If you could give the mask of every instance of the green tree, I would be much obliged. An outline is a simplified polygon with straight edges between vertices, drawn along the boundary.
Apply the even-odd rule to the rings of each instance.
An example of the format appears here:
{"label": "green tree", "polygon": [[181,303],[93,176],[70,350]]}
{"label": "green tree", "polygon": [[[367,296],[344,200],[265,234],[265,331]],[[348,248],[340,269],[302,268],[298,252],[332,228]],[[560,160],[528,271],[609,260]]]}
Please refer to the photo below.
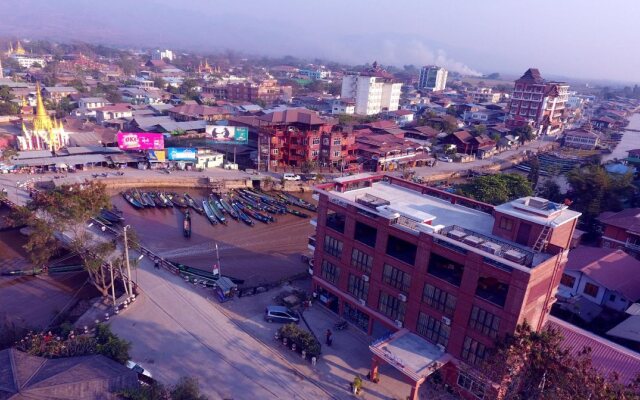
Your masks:
{"label": "green tree", "polygon": [[541,197],[557,203],[561,202],[565,199],[565,194],[561,190],[560,186],[552,179],[547,179],[538,189],[538,195]]}
{"label": "green tree", "polygon": [[477,124],[479,125],[474,125],[473,130],[472,128],[472,133],[474,136],[478,136],[486,133],[487,132],[487,128],[486,125],[482,124]]}
{"label": "green tree", "polygon": [[165,89],[167,85],[167,83],[160,77],[156,77],[153,79],[153,83],[154,87],[162,89]]}
{"label": "green tree", "polygon": [[173,387],[170,392],[171,398],[173,400],[206,400],[209,398],[200,392],[199,384],[197,379],[192,377],[182,377]]}
{"label": "green tree", "polygon": [[516,174],[495,174],[476,177],[468,183],[457,186],[457,192],[465,196],[487,203],[497,205],[518,198],[532,195],[533,191],[529,182],[523,176]]}
{"label": "green tree", "polygon": [[573,352],[562,345],[563,337],[559,331],[552,329],[535,332],[525,323],[517,327],[515,333],[498,340],[481,369],[489,380],[498,383],[501,398],[505,400],[559,400],[582,399],[598,400],[621,399],[638,399],[638,382],[626,386],[620,383],[616,377],[603,377],[593,366],[591,360],[591,350],[587,348]]}
{"label": "green tree", "polygon": [[514,129],[512,132],[514,135],[518,136],[521,143],[525,143],[525,142],[533,140],[535,136],[533,128],[529,125],[524,125]]}
{"label": "green tree", "polygon": [[96,349],[98,353],[108,357],[124,365],[130,359],[129,352],[131,347],[131,343],[125,340],[121,339],[111,331],[110,326],[105,324],[98,324],[96,328],[95,338],[97,343]]}

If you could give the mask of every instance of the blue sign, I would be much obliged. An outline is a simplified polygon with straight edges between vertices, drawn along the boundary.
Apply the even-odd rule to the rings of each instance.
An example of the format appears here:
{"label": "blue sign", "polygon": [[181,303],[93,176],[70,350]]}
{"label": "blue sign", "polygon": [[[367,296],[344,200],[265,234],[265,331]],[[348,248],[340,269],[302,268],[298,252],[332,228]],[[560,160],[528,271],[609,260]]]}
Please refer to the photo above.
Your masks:
{"label": "blue sign", "polygon": [[175,161],[196,161],[196,157],[197,151],[195,148],[167,148],[167,156],[168,160]]}

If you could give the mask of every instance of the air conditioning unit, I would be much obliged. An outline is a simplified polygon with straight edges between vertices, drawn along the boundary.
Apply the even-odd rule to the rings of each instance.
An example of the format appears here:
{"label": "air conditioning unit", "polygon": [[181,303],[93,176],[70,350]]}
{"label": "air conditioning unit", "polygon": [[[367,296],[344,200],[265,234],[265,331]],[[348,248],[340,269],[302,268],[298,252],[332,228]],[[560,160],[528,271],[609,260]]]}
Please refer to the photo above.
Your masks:
{"label": "air conditioning unit", "polygon": [[358,300],[360,304],[360,305],[364,306],[366,305],[366,301],[363,299],[358,299]]}
{"label": "air conditioning unit", "polygon": [[400,301],[405,302],[407,301],[407,299],[406,295],[402,294],[399,294],[398,297]]}
{"label": "air conditioning unit", "polygon": [[395,320],[395,323],[398,328],[402,328],[403,326],[403,322],[399,320]]}
{"label": "air conditioning unit", "polygon": [[451,321],[450,318],[444,316],[443,315],[441,319],[444,324],[448,326],[451,325]]}
{"label": "air conditioning unit", "polygon": [[437,346],[440,351],[445,352],[446,352],[446,349],[444,345],[440,344],[437,345]]}
{"label": "air conditioning unit", "polygon": [[362,275],[362,280],[365,282],[369,282],[369,276],[367,275]]}

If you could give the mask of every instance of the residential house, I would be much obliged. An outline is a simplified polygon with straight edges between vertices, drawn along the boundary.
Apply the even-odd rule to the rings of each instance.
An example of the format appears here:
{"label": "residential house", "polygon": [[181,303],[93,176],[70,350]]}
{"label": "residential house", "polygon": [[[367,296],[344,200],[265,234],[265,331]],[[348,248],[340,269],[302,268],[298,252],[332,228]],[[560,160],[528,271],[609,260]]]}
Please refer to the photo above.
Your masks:
{"label": "residential house", "polygon": [[640,253],[640,208],[630,208],[617,212],[612,212],[608,211],[599,215],[598,219],[602,226],[601,247],[605,248],[620,249],[624,250],[637,257]]}
{"label": "residential house", "polygon": [[586,127],[565,131],[564,136],[564,146],[568,147],[581,149],[586,150],[593,150],[599,146],[600,142],[600,135],[597,133]]}
{"label": "residential house", "polygon": [[427,140],[431,140],[436,138],[440,131],[430,126],[415,126],[406,128],[404,136],[406,138],[426,141]]}
{"label": "residential house", "polygon": [[362,170],[375,172],[403,170],[426,165],[430,157],[428,153],[429,148],[413,141],[405,139],[403,137],[382,131],[373,131],[367,128],[355,131],[356,137],[358,159],[362,166]]}
{"label": "residential house", "polygon": [[566,298],[580,296],[600,306],[623,312],[632,304],[640,299],[640,261],[621,250],[616,250],[583,246],[579,246],[569,252],[569,259],[565,267],[559,287],[559,296]]}
{"label": "residential house", "polygon": [[104,124],[105,122],[117,119],[131,118],[133,115],[133,109],[130,104],[123,103],[116,104],[105,106],[95,109],[96,115],[96,121],[100,124]]}
{"label": "residential house", "polygon": [[617,125],[617,121],[615,119],[605,116],[601,116],[603,117],[596,117],[591,119],[590,121],[594,128],[601,130],[612,128]]}
{"label": "residential house", "polygon": [[73,87],[53,86],[49,87],[42,88],[42,95],[45,99],[49,99],[51,101],[55,103],[59,102],[62,99],[70,96],[74,94],[78,94],[79,93],[77,89]]}
{"label": "residential house", "polygon": [[336,114],[342,114],[353,115],[355,112],[355,100],[346,99],[348,100],[342,99],[333,100],[331,113],[335,115]]}
{"label": "residential house", "polygon": [[392,120],[399,126],[402,127],[413,123],[414,121],[415,113],[412,111],[404,109],[392,111],[385,113],[384,118]]}
{"label": "residential house", "polygon": [[191,121],[202,120],[210,122],[229,119],[230,115],[229,111],[225,108],[200,105],[196,104],[184,104],[175,107],[168,110],[168,115],[176,121]]}

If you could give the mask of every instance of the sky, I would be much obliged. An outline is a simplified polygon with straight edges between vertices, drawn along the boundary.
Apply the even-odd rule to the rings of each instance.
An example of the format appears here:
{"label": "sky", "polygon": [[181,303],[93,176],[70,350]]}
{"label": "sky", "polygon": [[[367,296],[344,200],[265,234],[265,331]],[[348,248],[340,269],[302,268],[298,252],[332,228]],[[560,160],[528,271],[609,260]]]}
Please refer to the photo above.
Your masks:
{"label": "sky", "polygon": [[277,56],[289,55],[311,59],[315,57],[353,64],[362,64],[376,60],[384,65],[436,64],[469,75],[496,72],[519,75],[530,67],[538,67],[544,76],[631,82],[640,82],[640,53],[637,46],[640,39],[640,1],[636,0],[411,0],[321,0],[219,0],[0,0],[0,35],[94,42],[106,44],[154,47],[215,52],[230,49],[247,54]]}

